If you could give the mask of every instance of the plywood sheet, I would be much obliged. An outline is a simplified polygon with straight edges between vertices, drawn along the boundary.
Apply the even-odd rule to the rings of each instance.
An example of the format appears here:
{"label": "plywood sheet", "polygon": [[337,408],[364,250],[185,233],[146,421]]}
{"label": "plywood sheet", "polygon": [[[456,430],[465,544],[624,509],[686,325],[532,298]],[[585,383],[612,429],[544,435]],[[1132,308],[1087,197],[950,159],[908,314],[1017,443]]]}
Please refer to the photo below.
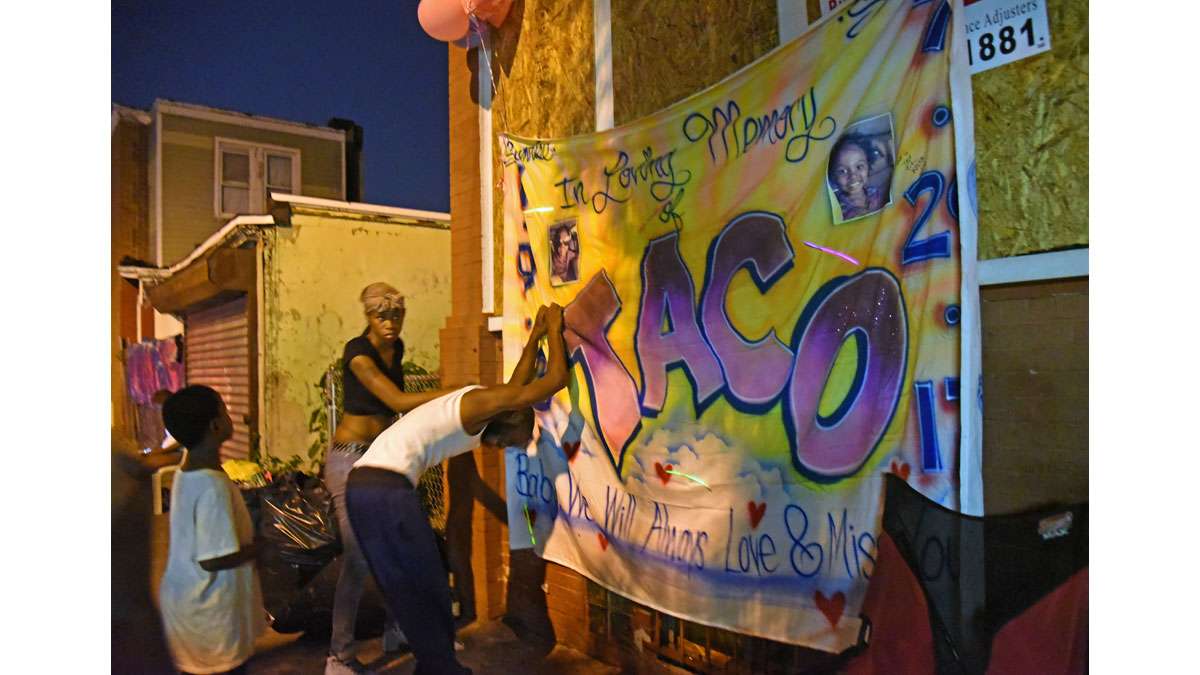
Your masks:
{"label": "plywood sheet", "polygon": [[1052,50],[1048,52],[973,76],[980,232],[979,259],[989,259],[1088,244],[1088,3],[1057,0],[1048,3]]}
{"label": "plywood sheet", "polygon": [[776,0],[698,0],[686,2],[656,2],[649,0],[611,0],[613,57],[614,119],[620,125],[650,114],[714,84],[779,45]]}

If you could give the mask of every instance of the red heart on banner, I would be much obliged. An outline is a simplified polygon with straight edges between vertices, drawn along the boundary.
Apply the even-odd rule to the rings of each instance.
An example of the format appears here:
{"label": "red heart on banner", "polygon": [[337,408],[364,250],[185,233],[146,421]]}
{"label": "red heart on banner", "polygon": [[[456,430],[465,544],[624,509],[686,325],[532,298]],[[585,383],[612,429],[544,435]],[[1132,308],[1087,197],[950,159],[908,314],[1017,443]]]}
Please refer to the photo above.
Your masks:
{"label": "red heart on banner", "polygon": [[668,483],[672,475],[666,472],[673,469],[673,465],[668,464],[664,467],[661,463],[655,462],[655,470],[658,476],[664,485]]}
{"label": "red heart on banner", "polygon": [[767,504],[764,502],[757,503],[753,501],[747,502],[747,506],[749,513],[749,518],[752,529],[756,529],[761,520],[764,516]]}
{"label": "red heart on banner", "polygon": [[597,536],[602,550],[606,550],[609,542],[608,542],[607,538],[603,532],[597,532]]}
{"label": "red heart on banner", "polygon": [[814,601],[818,608],[825,616],[832,626],[836,627],[843,613],[845,605],[845,596],[843,592],[839,591],[833,594],[832,598],[826,598],[820,590],[817,590],[814,595]]}
{"label": "red heart on banner", "polygon": [[891,472],[897,475],[904,480],[907,481],[910,475],[911,470],[910,466],[906,461],[899,464],[894,460],[891,463]]}
{"label": "red heart on banner", "polygon": [[569,462],[572,462],[578,452],[580,445],[580,440],[575,442],[563,442],[562,447],[567,457]]}

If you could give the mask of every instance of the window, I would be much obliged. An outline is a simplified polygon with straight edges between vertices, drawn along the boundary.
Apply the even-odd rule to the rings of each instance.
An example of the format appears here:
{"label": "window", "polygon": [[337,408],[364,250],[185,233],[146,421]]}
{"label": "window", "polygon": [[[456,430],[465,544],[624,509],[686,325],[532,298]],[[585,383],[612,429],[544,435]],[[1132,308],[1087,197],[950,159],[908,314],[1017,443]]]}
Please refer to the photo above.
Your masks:
{"label": "window", "polygon": [[267,212],[271,192],[298,194],[300,183],[300,151],[293,149],[274,146],[255,145],[218,138],[216,144],[216,183],[214,193],[214,208],[218,217],[229,218],[242,214],[258,214]]}
{"label": "window", "polygon": [[267,193],[276,192],[292,193],[292,170],[293,164],[291,155],[267,153],[267,177],[266,181]]}
{"label": "window", "polygon": [[230,148],[222,150],[221,157],[220,202],[219,212],[233,214],[249,212],[250,180],[250,153]]}

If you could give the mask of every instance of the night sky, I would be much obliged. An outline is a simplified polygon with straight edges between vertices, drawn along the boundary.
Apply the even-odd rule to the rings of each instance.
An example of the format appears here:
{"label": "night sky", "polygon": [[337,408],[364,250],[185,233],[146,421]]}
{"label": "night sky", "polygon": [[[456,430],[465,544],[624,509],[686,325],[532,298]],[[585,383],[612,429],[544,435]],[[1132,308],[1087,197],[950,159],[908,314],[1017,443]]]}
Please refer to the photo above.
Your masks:
{"label": "night sky", "polygon": [[449,211],[447,93],[447,46],[425,35],[416,18],[417,0],[341,0],[337,2],[262,0],[114,0],[112,7],[112,102],[148,110],[156,97],[308,123],[324,125],[331,117],[349,118],[364,128],[364,201],[395,206],[438,211]]}

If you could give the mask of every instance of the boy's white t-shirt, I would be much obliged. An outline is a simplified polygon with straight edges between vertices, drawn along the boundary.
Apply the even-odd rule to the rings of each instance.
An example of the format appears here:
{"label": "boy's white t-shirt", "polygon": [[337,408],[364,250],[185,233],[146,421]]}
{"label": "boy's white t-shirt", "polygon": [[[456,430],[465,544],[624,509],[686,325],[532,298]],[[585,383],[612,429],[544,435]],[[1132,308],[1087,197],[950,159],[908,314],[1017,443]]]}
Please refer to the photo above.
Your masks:
{"label": "boy's white t-shirt", "polygon": [[201,469],[176,472],[171,492],[170,515],[170,540],[167,567],[160,586],[160,603],[167,641],[177,666],[184,671],[200,674],[222,672],[236,668],[253,654],[254,642],[267,625],[255,563],[249,562],[232,569],[207,572],[197,562],[229,555],[253,542],[253,526],[240,492],[222,470]]}
{"label": "boy's white t-shirt", "polygon": [[463,429],[460,410],[462,397],[480,385],[471,385],[434,399],[414,409],[392,424],[377,437],[363,456],[354,463],[354,467],[375,467],[403,474],[416,486],[426,469],[447,459],[478,447],[481,434],[469,435]]}

